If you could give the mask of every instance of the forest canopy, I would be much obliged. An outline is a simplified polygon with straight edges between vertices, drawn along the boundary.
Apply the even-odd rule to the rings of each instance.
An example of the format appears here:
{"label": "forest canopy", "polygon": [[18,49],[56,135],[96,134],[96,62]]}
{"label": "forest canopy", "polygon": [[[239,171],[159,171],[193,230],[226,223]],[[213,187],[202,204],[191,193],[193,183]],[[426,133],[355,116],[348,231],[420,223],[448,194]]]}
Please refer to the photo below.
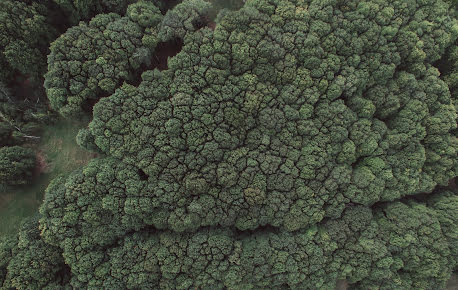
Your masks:
{"label": "forest canopy", "polygon": [[[0,181],[14,186],[14,181],[30,179],[34,155],[24,127],[53,121],[53,111],[66,119],[91,118],[90,124],[79,132],[76,143],[99,156],[78,170],[55,178],[48,186],[38,215],[24,222],[17,235],[0,239],[0,287],[8,288],[160,289],[335,289],[336,281],[345,279],[351,289],[443,289],[458,263],[458,193],[455,183],[458,170],[457,107],[458,22],[453,1],[433,0],[383,1],[330,0],[164,1],[71,1],[5,1],[0,6],[0,61],[2,65],[1,116]],[[24,107],[30,100],[17,87],[26,80],[47,98],[47,102],[34,95],[35,105]],[[7,16],[16,13],[15,24]],[[20,54],[10,52],[24,46]]]}

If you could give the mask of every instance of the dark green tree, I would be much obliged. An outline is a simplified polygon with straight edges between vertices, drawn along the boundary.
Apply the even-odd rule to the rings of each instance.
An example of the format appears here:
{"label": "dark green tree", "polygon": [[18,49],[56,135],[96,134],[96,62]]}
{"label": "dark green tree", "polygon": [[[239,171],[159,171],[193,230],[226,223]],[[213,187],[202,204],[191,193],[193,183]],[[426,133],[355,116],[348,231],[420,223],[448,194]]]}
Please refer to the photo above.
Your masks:
{"label": "dark green tree", "polygon": [[156,25],[161,21],[162,17],[159,9],[150,2],[141,2],[130,5],[127,11],[126,16],[122,17],[117,14],[100,14],[93,18],[88,24],[82,23],[69,29],[51,45],[51,53],[48,58],[48,71],[45,77],[45,85],[51,106],[63,116],[80,115],[84,110],[89,111],[92,103],[97,101],[101,96],[113,93],[116,88],[124,81],[133,81],[138,73],[142,66],[146,66],[150,63],[152,54],[158,42],[155,29]]}
{"label": "dark green tree", "polygon": [[[448,87],[431,63],[437,61],[457,35],[443,2],[435,2],[407,11],[399,1],[388,4],[379,1],[361,2],[345,9],[315,1],[305,9],[303,5],[281,0],[279,7],[253,0],[238,11],[226,13],[214,30],[206,27],[183,34],[181,25],[176,32],[184,37],[184,46],[179,54],[168,60],[168,70],[144,72],[140,86],[124,85],[112,95],[101,100],[93,109],[94,117],[89,126],[95,144],[107,155],[117,158],[133,168],[125,170],[134,174],[137,170],[143,172],[148,184],[136,183],[148,203],[147,209],[138,208],[131,213],[149,225],[181,231],[193,230],[205,226],[234,226],[241,230],[253,229],[266,224],[292,231],[312,225],[326,217],[339,218],[346,205],[353,203],[369,206],[380,201],[390,201],[409,195],[432,191],[437,184],[444,185],[457,174],[457,143],[453,131],[456,127],[456,113]],[[397,23],[415,12],[433,24],[430,28],[432,34],[442,36],[437,39],[416,33],[418,19]],[[394,27],[402,34],[410,35],[417,40],[383,34],[383,40],[372,39],[380,31],[388,31]],[[112,211],[122,216],[125,204],[121,201]],[[343,17],[332,17],[334,9]],[[421,47],[415,47],[420,39],[425,44]],[[127,195],[121,199],[127,202],[131,197]],[[422,57],[412,57],[413,51]],[[356,36],[359,29],[364,37]]]}
{"label": "dark green tree", "polygon": [[71,289],[68,284],[69,277],[70,272],[68,266],[64,262],[62,251],[58,248],[45,243],[40,236],[40,231],[38,227],[38,216],[28,219],[23,223],[16,237],[8,237],[0,241],[0,257],[2,257],[0,264],[0,288],[5,289]]}
{"label": "dark green tree", "polygon": [[213,17],[214,11],[212,4],[204,0],[184,0],[172,9],[168,11],[160,25],[159,36],[161,40],[165,42],[177,39],[183,39],[187,33],[191,33],[207,25]]}
{"label": "dark green tree", "polygon": [[[346,1],[249,0],[238,10],[225,10],[214,19],[212,1],[186,0],[170,9],[163,17],[156,5],[146,1],[134,3],[118,14],[101,14],[70,29],[52,45],[46,84],[51,105],[65,116],[74,116],[93,107],[93,121],[76,136],[79,145],[104,155],[66,176],[55,178],[46,190],[39,222],[21,230],[19,236],[0,243],[0,279],[3,288],[155,289],[334,289],[337,279],[345,279],[353,289],[442,289],[457,265],[458,194],[453,188],[442,190],[458,171],[454,82],[453,47],[458,37],[455,9],[442,0]],[[181,51],[158,70],[150,65],[165,44],[178,39]],[[446,69],[440,64],[451,60]]]}
{"label": "dark green tree", "polygon": [[137,2],[136,0],[70,0],[52,0],[55,2],[70,16],[70,23],[76,24],[80,21],[88,21],[92,18],[98,14],[114,12],[112,13],[124,14],[128,5]]}
{"label": "dark green tree", "polygon": [[13,146],[9,147],[4,147],[0,148],[0,185],[20,185],[28,183],[31,179],[34,168],[36,164],[36,157],[34,152],[32,149],[26,148],[19,146]]}
{"label": "dark green tree", "polygon": [[[203,288],[221,289],[260,288],[279,289],[335,289],[336,279],[347,279],[353,289],[443,289],[456,265],[455,256],[450,254],[457,251],[456,237],[448,230],[451,224],[458,222],[456,203],[458,199],[456,194],[440,193],[433,195],[423,202],[392,202],[373,209],[362,206],[347,206],[339,219],[326,221],[294,232],[272,230],[268,228],[245,232],[236,231],[230,228],[201,228],[193,232],[184,233],[140,227],[133,231],[122,232],[122,221],[113,217],[106,209],[119,199],[114,196],[97,198],[97,193],[74,198],[80,200],[80,205],[89,207],[90,211],[81,214],[75,205],[66,205],[74,210],[62,219],[51,219],[46,215],[61,209],[60,198],[66,191],[72,193],[81,177],[75,175],[65,184],[61,181],[54,183],[48,192],[52,198],[47,200],[45,215],[41,225],[45,240],[64,249],[65,261],[72,270],[72,286],[78,288],[153,288],[176,289]],[[106,175],[99,173],[95,179],[109,181]],[[86,180],[90,180],[89,175],[93,168],[87,168]],[[122,219],[131,219],[127,213]],[[90,189],[83,183],[81,188]],[[119,236],[111,241],[105,239]],[[118,180],[112,180],[115,184],[119,184]],[[104,187],[101,183],[96,188]],[[102,205],[96,200],[103,200]]]}
{"label": "dark green tree", "polygon": [[46,71],[46,57],[50,41],[56,37],[57,31],[49,24],[47,7],[39,1],[19,1],[5,0],[0,2],[0,64],[1,62],[0,82],[8,82],[12,81],[16,73],[28,76],[33,80],[38,81]]}

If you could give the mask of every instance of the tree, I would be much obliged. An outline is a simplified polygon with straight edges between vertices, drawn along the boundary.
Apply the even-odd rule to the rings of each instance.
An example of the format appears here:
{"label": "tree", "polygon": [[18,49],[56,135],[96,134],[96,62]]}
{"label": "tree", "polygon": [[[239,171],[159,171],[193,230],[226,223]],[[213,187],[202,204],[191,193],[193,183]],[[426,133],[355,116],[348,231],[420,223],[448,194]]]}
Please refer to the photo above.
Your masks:
{"label": "tree", "polygon": [[5,0],[0,2],[0,63],[3,64],[0,75],[0,82],[10,82],[13,78],[16,72],[29,76],[34,80],[38,82],[46,70],[46,56],[48,52],[48,46],[51,40],[56,37],[57,31],[49,23],[47,17],[48,12],[46,6],[36,1],[29,3],[18,1]]}
{"label": "tree", "polygon": [[177,39],[183,39],[187,33],[191,33],[207,25],[211,20],[214,9],[212,5],[208,1],[200,0],[185,0],[167,12],[160,26],[159,33],[160,39],[165,42]]}
{"label": "tree", "polygon": [[30,180],[36,163],[36,159],[34,151],[28,148],[17,146],[12,146],[10,147],[4,147],[0,148],[0,184],[5,185],[19,185],[28,183]]}
{"label": "tree", "polygon": [[[402,34],[411,34],[417,22],[391,23],[391,14],[401,18],[414,12],[403,9],[401,3],[385,4],[375,1],[359,4],[349,11],[340,11],[342,18],[335,18],[330,11],[338,8],[314,2],[304,12],[301,5],[283,1],[277,8],[254,1],[248,3],[239,11],[227,12],[214,29],[204,28],[183,34],[184,42],[182,51],[168,61],[168,70],[144,72],[139,86],[124,85],[113,94],[99,101],[93,110],[93,119],[88,129],[96,146],[104,153],[125,163],[124,167],[133,175],[138,171],[144,172],[149,185],[138,184],[149,205],[148,209],[134,208],[132,215],[155,226],[181,232],[208,226],[233,226],[241,230],[253,230],[266,224],[290,231],[308,227],[326,218],[339,218],[346,205],[353,203],[369,206],[379,201],[391,201],[405,196],[432,191],[437,184],[446,185],[456,174],[456,142],[452,132],[456,127],[456,114],[447,84],[440,79],[438,71],[430,63],[436,61],[449,45],[421,34],[414,37],[424,39],[424,58],[412,58],[410,52],[414,43],[385,34],[384,39],[374,43],[373,34],[394,27]],[[452,43],[456,37],[447,9],[441,9],[444,3],[431,2],[418,10],[429,9],[437,14],[422,14],[426,21],[435,21],[431,29]],[[369,28],[363,38],[355,36],[360,26]],[[121,202],[112,211],[122,216],[125,204]],[[367,16],[368,12],[377,14],[377,19]],[[358,26],[353,22],[355,18],[362,19]],[[300,10],[299,20],[291,21]],[[167,13],[172,14],[181,4]],[[442,14],[441,22],[434,20]]]}
{"label": "tree", "polygon": [[[71,289],[68,284],[69,276],[69,270],[63,259],[61,250],[46,243],[41,239],[38,224],[38,216],[34,216],[23,222],[17,235],[4,238],[0,243],[0,255],[3,259],[0,263],[0,288],[5,289]],[[4,275],[2,276],[2,270]]]}
{"label": "tree", "polygon": [[[167,289],[333,289],[337,279],[345,279],[355,289],[441,289],[456,267],[457,191],[441,189],[457,174],[456,109],[449,76],[455,73],[453,65],[445,70],[437,63],[454,57],[450,49],[458,38],[455,10],[447,2],[428,0],[391,1],[249,0],[238,10],[223,10],[212,24],[207,18],[211,5],[203,1],[187,0],[168,10],[164,17],[150,1],[128,5],[125,16],[103,13],[71,29],[52,45],[46,84],[51,104],[67,117],[93,107],[91,124],[77,135],[78,144],[100,153],[101,157],[67,175],[59,176],[49,184],[40,210],[39,231],[33,231],[36,256],[11,240],[0,247],[0,255],[9,261],[0,263],[3,285],[48,285],[86,289],[162,288]],[[160,70],[148,65],[159,42],[177,40],[183,46]],[[47,275],[40,279],[38,266],[20,272],[18,265],[33,265],[36,260],[43,261]],[[57,254],[46,260],[47,252],[41,249],[50,249]]]}
{"label": "tree", "polygon": [[104,13],[108,13],[112,12],[114,13],[123,14],[128,5],[137,1],[132,0],[82,0],[84,1],[76,0],[53,0],[68,14],[70,18],[70,22],[76,25],[80,21],[87,21],[98,14]]}
{"label": "tree", "polygon": [[134,81],[136,77],[136,71],[150,63],[152,53],[158,42],[156,35],[155,28],[162,17],[159,9],[150,2],[141,2],[130,5],[125,16],[123,17],[113,13],[96,15],[88,24],[82,22],[77,26],[70,28],[51,45],[51,53],[48,58],[48,71],[45,77],[45,86],[51,106],[62,115],[67,117],[84,113],[91,110],[91,103],[96,102],[101,96],[113,93],[118,86],[124,81]]}

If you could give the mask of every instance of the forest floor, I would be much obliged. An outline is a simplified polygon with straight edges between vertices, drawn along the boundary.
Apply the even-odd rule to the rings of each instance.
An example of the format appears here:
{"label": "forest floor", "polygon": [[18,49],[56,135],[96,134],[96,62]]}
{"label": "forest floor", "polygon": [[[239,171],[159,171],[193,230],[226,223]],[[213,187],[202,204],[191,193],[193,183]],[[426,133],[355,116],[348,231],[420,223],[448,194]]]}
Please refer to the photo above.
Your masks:
{"label": "forest floor", "polygon": [[454,290],[458,289],[458,272],[454,272],[456,273],[452,274],[451,279],[448,281],[446,290]]}
{"label": "forest floor", "polygon": [[68,173],[86,164],[92,159],[96,157],[96,154],[86,151],[78,146],[75,139],[79,129],[87,125],[87,123],[81,122],[75,122],[59,120],[55,125],[49,126],[44,129],[40,142],[37,146],[37,167],[35,170],[35,176],[31,184],[25,186],[17,187],[0,195],[0,236],[16,232],[22,220],[26,217],[36,214],[43,199],[44,193],[50,181],[58,175]]}

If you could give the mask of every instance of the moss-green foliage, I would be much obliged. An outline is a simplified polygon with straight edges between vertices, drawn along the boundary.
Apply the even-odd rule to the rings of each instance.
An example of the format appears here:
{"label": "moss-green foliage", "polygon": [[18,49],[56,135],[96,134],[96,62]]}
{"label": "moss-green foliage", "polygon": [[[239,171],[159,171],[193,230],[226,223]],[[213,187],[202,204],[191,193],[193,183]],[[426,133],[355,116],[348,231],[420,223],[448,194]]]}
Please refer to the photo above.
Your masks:
{"label": "moss-green foliage", "polygon": [[210,20],[213,10],[212,4],[204,0],[186,0],[177,5],[166,14],[160,26],[159,32],[159,36],[162,41],[168,41],[176,39],[183,39],[187,33],[191,33],[207,25]]}
{"label": "moss-green foliage", "polygon": [[[455,188],[455,191],[444,191],[439,194],[433,198],[428,200],[428,205],[435,208],[437,218],[441,224],[442,232],[443,230],[444,235],[452,245],[458,245],[458,229],[456,225],[456,218],[458,215],[458,199],[456,196],[457,193]],[[455,266],[458,261],[458,247],[450,247],[450,255],[451,259],[455,261]]]}
{"label": "moss-green foliage", "polygon": [[53,108],[65,116],[77,115],[90,108],[90,101],[96,101],[100,95],[113,93],[122,81],[132,81],[142,65],[148,65],[151,60],[151,55],[157,43],[155,28],[162,17],[158,8],[149,2],[140,2],[130,5],[124,18],[115,13],[105,14],[100,14],[93,18],[88,24],[82,23],[69,29],[51,45],[51,53],[48,58],[48,72],[45,76],[45,85],[50,103]]}
{"label": "moss-green foliage", "polygon": [[458,48],[458,40],[448,48],[442,59],[438,61],[437,65],[441,73],[441,77],[447,84],[449,86],[452,98],[455,104],[455,108],[458,108]]}
{"label": "moss-green foliage", "polygon": [[[360,206],[348,206],[339,220],[333,220],[294,232],[264,230],[242,233],[228,229],[203,228],[191,233],[178,233],[166,230],[159,231],[146,228],[125,233],[115,233],[114,224],[120,222],[99,206],[99,201],[104,200],[102,206],[107,209],[117,198],[100,197],[97,202],[97,192],[88,197],[79,197],[79,205],[91,208],[80,221],[77,214],[70,212],[60,219],[66,222],[58,227],[45,214],[43,227],[45,240],[53,244],[60,244],[64,251],[65,260],[72,269],[72,286],[79,288],[142,288],[187,289],[191,288],[234,289],[283,289],[287,286],[293,289],[333,289],[338,278],[348,280],[354,289],[442,289],[456,265],[455,256],[450,254],[457,251],[456,237],[449,231],[449,226],[458,221],[457,209],[452,205],[458,201],[457,196],[446,192],[435,195],[426,202],[394,202],[373,210]],[[56,206],[49,211],[59,211],[58,197],[65,193],[73,192],[79,177],[74,175],[67,183],[74,183],[71,187],[63,185],[64,180],[56,181],[50,189],[53,197],[45,202]],[[443,211],[445,204],[449,204],[446,215]],[[47,229],[59,230],[51,235]],[[110,241],[117,234],[116,242]],[[81,188],[87,187],[83,182]],[[124,219],[131,218],[127,214]]]}
{"label": "moss-green foliage", "polygon": [[0,68],[0,82],[10,81],[15,72],[30,76],[35,79],[39,79],[46,71],[46,56],[49,43],[56,35],[56,31],[49,23],[46,17],[48,13],[46,6],[35,1],[29,3],[21,1],[4,0],[0,2],[0,62],[2,65]]}
{"label": "moss-green foliage", "polygon": [[10,147],[4,147],[0,148],[0,185],[16,185],[25,184],[29,182],[32,176],[32,171],[35,166],[36,162],[36,157],[34,151],[28,148],[17,146],[12,146]]}
{"label": "moss-green foliage", "polygon": [[7,273],[7,267],[11,259],[12,255],[12,251],[17,245],[17,239],[13,236],[2,236],[0,239],[0,286],[2,285],[4,280],[5,280]]}
{"label": "moss-green foliage", "polygon": [[[148,201],[148,210],[134,209],[131,214],[143,218],[145,224],[181,231],[193,230],[201,226],[230,225],[242,230],[253,229],[266,224],[292,231],[314,224],[325,217],[338,218],[347,203],[370,205],[379,201],[389,201],[411,194],[430,191],[438,184],[445,184],[456,175],[456,139],[451,131],[456,127],[456,114],[447,84],[439,78],[439,72],[430,63],[437,61],[450,43],[456,40],[455,20],[448,15],[443,2],[429,1],[421,5],[413,1],[407,8],[400,2],[387,3],[383,1],[349,2],[344,6],[313,2],[309,4],[281,1],[276,5],[263,1],[250,1],[239,11],[227,13],[213,31],[207,28],[179,35],[184,37],[183,50],[169,61],[169,69],[161,72],[149,71],[142,75],[143,81],[138,87],[124,85],[109,97],[102,99],[94,108],[94,117],[89,127],[95,143],[101,151],[133,167],[130,171],[142,170],[149,178],[140,192]],[[123,216],[124,202],[110,210]],[[419,28],[428,23],[429,34],[417,34]],[[167,13],[172,15],[174,11],[189,2],[184,2]]]}
{"label": "moss-green foliage", "polygon": [[247,0],[208,0],[208,2],[211,2],[218,10],[222,9],[226,9],[237,10],[241,8],[244,4],[246,1]]}
{"label": "moss-green foliage", "polygon": [[[46,84],[51,104],[65,116],[76,115],[103,96],[93,108],[93,121],[77,135],[79,145],[105,154],[67,176],[56,177],[45,191],[37,240],[55,250],[71,270],[70,285],[77,289],[333,289],[337,279],[346,279],[354,289],[441,289],[456,266],[458,250],[456,235],[458,193],[444,190],[425,195],[457,175],[456,111],[449,81],[435,66],[449,56],[458,34],[455,12],[446,2],[429,0],[390,1],[248,0],[240,10],[222,12],[211,23],[213,7],[205,1],[185,0],[161,16],[151,3],[141,2],[127,8],[125,16],[104,13],[68,31],[52,45]],[[10,261],[0,264],[0,272],[7,286],[22,282],[65,284],[68,277],[59,257],[45,260],[49,275],[38,281],[30,273],[13,270],[35,257],[14,253],[14,241],[0,246],[0,256]],[[144,71],[158,42],[174,40],[183,44],[181,52],[168,60],[167,69]],[[128,75],[143,72],[140,81]],[[446,75],[455,73],[452,65]]]}
{"label": "moss-green foliage", "polygon": [[[41,213],[42,238],[49,244],[60,247],[72,273],[71,286],[78,288],[204,288],[257,289],[264,288],[333,289],[336,279],[346,279],[356,288],[421,289],[442,288],[456,265],[456,240],[453,227],[457,220],[456,193],[440,193],[422,202],[408,201],[410,195],[426,192],[456,176],[456,113],[448,85],[434,66],[457,38],[456,22],[446,4],[440,1],[270,1],[248,1],[239,11],[226,11],[218,16],[216,26],[207,22],[211,6],[201,1],[188,0],[168,11],[158,26],[160,40],[165,41],[179,38],[183,43],[182,51],[168,61],[168,69],[143,72],[140,85],[125,84],[94,106],[92,123],[77,136],[80,145],[107,154],[67,177],[58,178],[48,187]],[[392,201],[406,196],[406,201]]]}
{"label": "moss-green foliage", "polygon": [[[333,255],[334,259],[345,261],[340,267],[343,273],[341,277],[348,279],[350,283],[356,283],[354,289],[442,289],[456,265],[456,258],[450,253],[456,250],[456,238],[446,234],[448,225],[443,218],[443,213],[437,203],[444,202],[457,202],[457,197],[441,193],[430,200],[436,202],[429,206],[425,204],[411,201],[406,203],[396,202],[388,204],[374,211],[372,220],[365,217],[355,220],[352,214],[348,217],[344,214],[342,220],[329,222],[330,236],[336,235],[337,239],[331,239],[345,245],[342,249],[338,249]],[[448,222],[456,222],[457,216],[456,209],[447,212]]]}
{"label": "moss-green foliage", "polygon": [[56,3],[65,11],[70,18],[70,22],[76,25],[79,21],[84,20],[88,21],[97,14],[104,13],[115,12],[113,13],[123,14],[129,3],[137,2],[134,0],[52,0]]}
{"label": "moss-green foliage", "polygon": [[[454,101],[455,107],[458,111],[458,40],[455,40],[455,42],[451,42],[445,52],[442,56],[434,65],[440,70],[441,75],[441,79],[445,81],[450,89],[452,100]],[[451,15],[455,15],[455,19],[458,15],[458,1],[454,0],[449,0],[452,4],[451,3],[450,11]]]}
{"label": "moss-green foliage", "polygon": [[0,263],[0,288],[5,289],[64,289],[68,279],[69,269],[65,264],[63,259],[61,250],[46,243],[41,239],[39,230],[37,217],[33,217],[24,222],[17,236],[4,238],[0,243],[0,256],[2,259]]}

